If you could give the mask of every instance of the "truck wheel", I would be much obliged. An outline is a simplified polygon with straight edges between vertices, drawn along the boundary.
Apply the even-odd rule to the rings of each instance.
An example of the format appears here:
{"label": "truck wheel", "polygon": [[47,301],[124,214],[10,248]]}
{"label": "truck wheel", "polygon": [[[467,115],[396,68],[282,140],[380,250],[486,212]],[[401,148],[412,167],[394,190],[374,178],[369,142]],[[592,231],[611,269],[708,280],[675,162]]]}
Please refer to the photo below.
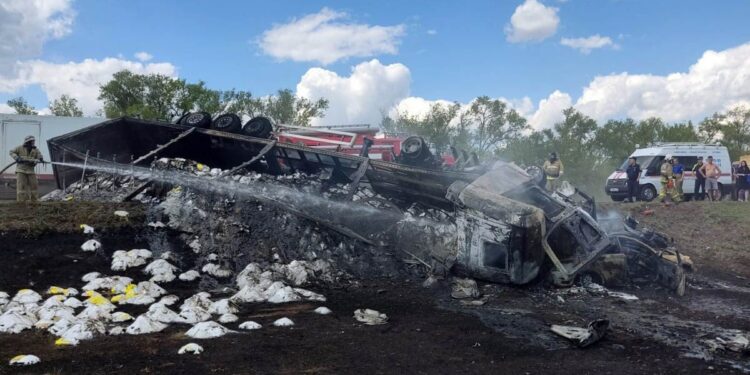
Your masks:
{"label": "truck wheel", "polygon": [[218,116],[212,123],[211,127],[214,129],[226,132],[232,132],[232,133],[240,131],[242,129],[241,120],[237,114],[229,113]]}
{"label": "truck wheel", "polygon": [[242,129],[242,133],[249,136],[260,138],[269,138],[273,128],[271,121],[265,117],[260,116],[251,119],[246,123]]}
{"label": "truck wheel", "polygon": [[650,185],[647,185],[641,186],[640,193],[640,200],[649,202],[653,200],[657,197],[657,193],[655,188],[653,187],[655,186],[648,184]]}
{"label": "truck wheel", "polygon": [[191,113],[183,117],[180,121],[181,125],[191,126],[201,128],[208,128],[211,124],[211,115],[206,112],[194,112],[196,113]]}
{"label": "truck wheel", "polygon": [[425,144],[424,140],[420,137],[416,136],[410,136],[403,141],[401,147],[401,157],[408,159],[420,159],[425,148]]}
{"label": "truck wheel", "polygon": [[609,196],[611,197],[612,201],[619,202],[623,201],[625,198],[625,196],[613,195]]}

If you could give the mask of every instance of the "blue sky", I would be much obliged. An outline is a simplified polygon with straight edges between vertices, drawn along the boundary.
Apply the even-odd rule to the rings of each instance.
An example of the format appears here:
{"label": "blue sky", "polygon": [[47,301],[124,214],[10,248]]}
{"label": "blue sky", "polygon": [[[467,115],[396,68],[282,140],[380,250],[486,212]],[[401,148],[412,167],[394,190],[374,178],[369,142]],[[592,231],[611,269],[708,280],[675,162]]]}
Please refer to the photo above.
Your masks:
{"label": "blue sky", "polygon": [[[308,69],[320,67],[343,78],[351,75],[353,66],[376,59],[383,65],[401,64],[408,69],[408,95],[431,101],[438,99],[466,103],[479,95],[518,100],[527,98],[533,106],[525,109],[530,117],[555,90],[568,95],[574,105],[595,77],[622,73],[664,76],[676,72],[685,72],[709,50],[723,51],[750,43],[750,2],[741,0],[707,1],[545,0],[538,3],[553,11],[559,21],[553,33],[539,40],[511,42],[506,29],[514,13],[524,1],[380,1],[376,2],[312,1],[146,1],[78,0],[67,5],[74,14],[65,35],[46,37],[39,52],[32,56],[25,54],[15,60],[39,60],[53,64],[78,63],[86,59],[102,60],[109,57],[139,63],[133,54],[143,50],[154,57],[146,63],[167,63],[174,67],[174,74],[191,81],[203,80],[216,89],[239,88],[261,95],[270,94],[281,87],[295,89]],[[271,56],[257,42],[275,26],[293,23],[303,17],[321,12],[324,8],[344,15],[335,19],[331,24],[401,27],[397,37],[392,40],[396,53],[376,52],[362,56],[345,57],[327,64],[316,61],[295,61]],[[0,100],[23,94],[38,109],[46,106],[49,92],[42,77],[4,90],[0,86]],[[595,35],[609,38],[612,44],[586,53],[561,44],[561,38],[586,38]],[[623,108],[604,112],[621,116],[640,112]],[[749,99],[741,92],[727,99],[731,101]]]}

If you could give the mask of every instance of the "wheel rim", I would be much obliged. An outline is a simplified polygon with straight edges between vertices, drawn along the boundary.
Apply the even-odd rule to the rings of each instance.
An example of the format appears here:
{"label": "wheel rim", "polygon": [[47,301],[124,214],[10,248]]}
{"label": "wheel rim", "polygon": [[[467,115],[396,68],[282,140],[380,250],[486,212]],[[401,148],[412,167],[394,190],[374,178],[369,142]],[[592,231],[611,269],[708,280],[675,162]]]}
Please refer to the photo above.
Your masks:
{"label": "wheel rim", "polygon": [[232,120],[231,118],[227,117],[223,117],[218,120],[216,126],[219,127],[227,127],[231,124]]}
{"label": "wheel rim", "polygon": [[187,123],[193,125],[202,121],[203,117],[203,115],[201,114],[191,114],[186,120]]}
{"label": "wheel rim", "polygon": [[644,200],[648,200],[649,201],[655,198],[655,194],[653,189],[649,187],[646,187],[643,192],[643,196]]}
{"label": "wheel rim", "polygon": [[404,151],[409,154],[414,154],[418,153],[421,148],[421,142],[417,139],[411,139],[404,142]]}

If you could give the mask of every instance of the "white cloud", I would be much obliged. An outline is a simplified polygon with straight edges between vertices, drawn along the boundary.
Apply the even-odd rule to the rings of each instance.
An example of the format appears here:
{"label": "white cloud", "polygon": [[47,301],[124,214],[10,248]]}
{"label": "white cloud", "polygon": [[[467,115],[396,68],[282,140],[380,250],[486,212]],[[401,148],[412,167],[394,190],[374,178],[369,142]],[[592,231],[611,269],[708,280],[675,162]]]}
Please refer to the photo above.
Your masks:
{"label": "white cloud", "polygon": [[428,113],[431,107],[436,104],[447,106],[453,105],[454,103],[447,100],[430,100],[419,97],[408,97],[401,100],[388,112],[389,116],[394,117],[399,115],[406,116],[413,116],[417,118],[424,118]]}
{"label": "white cloud", "polygon": [[[568,93],[556,90],[535,105],[530,98],[512,99],[500,98],[525,117],[534,129],[547,129],[563,119],[562,111],[572,106],[600,122],[615,118],[631,117],[637,120],[657,116],[669,122],[693,120],[699,120],[717,111],[725,111],[735,105],[750,103],[750,43],[722,51],[706,51],[700,59],[685,72],[662,75],[620,73],[595,77],[585,88],[577,100]],[[297,86],[298,95],[314,99],[324,97],[330,99],[330,108],[325,119],[317,120],[316,125],[359,122],[378,124],[382,113],[393,115],[398,111],[422,117],[433,103],[452,104],[452,98],[431,100],[409,95],[410,75],[408,68],[402,64],[382,65],[376,59],[356,66],[349,77],[340,77],[336,73],[320,68],[310,69],[302,78]]]}
{"label": "white cloud", "polygon": [[101,60],[87,59],[80,62],[54,63],[38,60],[31,60],[17,63],[15,78],[0,77],[0,92],[13,92],[24,87],[38,84],[46,94],[49,100],[52,100],[66,94],[76,99],[86,115],[92,115],[103,106],[98,99],[100,85],[109,81],[114,73],[123,70],[129,70],[135,73],[144,74],[157,73],[172,76],[176,75],[176,67],[169,63],[152,63],[148,64],[116,58],[106,58]]}
{"label": "white cloud", "polygon": [[716,111],[724,110],[729,104],[750,100],[750,42],[739,46],[718,52],[709,50],[685,72],[673,73],[666,76],[622,73],[596,77],[585,89],[575,105],[581,111],[599,120],[624,116],[640,119],[657,115],[667,121],[681,121],[700,118]]}
{"label": "white cloud", "polygon": [[15,113],[15,110],[13,109],[5,103],[0,103],[0,113],[3,114],[11,114]]}
{"label": "white cloud", "polygon": [[545,39],[555,34],[559,23],[558,8],[543,5],[536,0],[525,0],[525,2],[517,7],[511,17],[510,23],[505,28],[506,38],[510,43],[529,42],[537,42]]}
{"label": "white cloud", "polygon": [[556,123],[564,119],[562,111],[572,106],[572,99],[570,95],[556,90],[545,99],[540,100],[539,104],[536,111],[531,116],[527,117],[529,124],[533,129],[538,130],[550,128]]}
{"label": "white cloud", "polygon": [[405,34],[405,29],[404,25],[388,26],[373,26],[365,24],[345,23],[340,21],[348,17],[346,13],[334,11],[324,7],[320,12],[308,15],[285,24],[275,25],[270,29],[265,31],[258,42],[263,52],[278,59],[298,61],[315,61],[325,65],[351,57],[368,57],[380,54],[396,54],[398,50],[399,38]]}
{"label": "white cloud", "polygon": [[324,119],[315,119],[312,125],[358,123],[379,124],[382,113],[386,113],[402,99],[408,97],[411,78],[409,69],[401,64],[382,65],[377,59],[358,64],[354,67],[350,76],[346,77],[340,76],[334,72],[321,68],[311,68],[301,78],[296,88],[297,94],[303,97],[314,100],[322,97],[328,99],[330,104]]}
{"label": "white cloud", "polygon": [[428,31],[427,29],[427,34],[430,35],[436,35],[438,34],[437,30],[433,29],[429,29]]}
{"label": "white cloud", "polygon": [[589,54],[592,50],[609,46],[613,48],[618,48],[609,37],[604,37],[598,34],[583,38],[562,38],[559,44],[578,50],[584,54]]}
{"label": "white cloud", "polygon": [[144,51],[142,51],[134,54],[134,57],[138,60],[142,62],[146,62],[152,60],[153,56],[150,54]]}
{"label": "white cloud", "polygon": [[0,74],[7,74],[11,72],[17,61],[37,56],[41,53],[43,45],[47,40],[60,38],[70,33],[75,15],[72,9],[70,0],[49,0],[45,1],[19,0],[0,0],[0,42]]}

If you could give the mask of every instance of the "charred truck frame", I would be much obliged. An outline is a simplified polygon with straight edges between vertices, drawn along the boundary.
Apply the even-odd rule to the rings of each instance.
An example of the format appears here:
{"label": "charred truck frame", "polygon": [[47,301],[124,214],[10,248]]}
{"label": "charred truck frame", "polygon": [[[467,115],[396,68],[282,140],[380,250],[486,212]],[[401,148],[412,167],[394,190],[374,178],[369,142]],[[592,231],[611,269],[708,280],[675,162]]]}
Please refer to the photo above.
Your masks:
{"label": "charred truck frame", "polygon": [[[567,285],[584,276],[605,283],[624,277],[656,282],[680,294],[684,293],[686,263],[669,239],[659,233],[638,229],[635,221],[629,220],[619,233],[606,233],[597,221],[593,201],[574,188],[552,193],[540,188],[537,179],[512,163],[499,161],[490,165],[480,166],[441,168],[438,162],[431,161],[423,139],[421,150],[414,147],[414,138],[404,141],[409,147],[403,147],[395,162],[369,159],[366,145],[359,155],[277,141],[265,122],[253,118],[255,133],[242,133],[199,127],[199,122],[183,121],[179,124],[119,118],[48,140],[52,161],[126,167],[130,165],[148,166],[154,157],[183,158],[224,169],[224,177],[243,169],[276,175],[294,172],[329,172],[330,180],[348,183],[350,200],[361,184],[365,184],[387,200],[386,204],[397,210],[416,203],[448,212],[451,219],[451,230],[439,232],[427,228],[431,224],[405,219],[399,215],[372,226],[382,229],[362,232],[321,212],[295,212],[345,234],[374,245],[394,246],[429,264],[441,264],[444,270],[488,281],[522,285],[545,277],[557,285]],[[81,167],[54,165],[57,186],[62,189],[81,178]],[[145,181],[127,196],[133,197],[151,182]],[[414,241],[414,230],[420,231],[423,240]]]}

